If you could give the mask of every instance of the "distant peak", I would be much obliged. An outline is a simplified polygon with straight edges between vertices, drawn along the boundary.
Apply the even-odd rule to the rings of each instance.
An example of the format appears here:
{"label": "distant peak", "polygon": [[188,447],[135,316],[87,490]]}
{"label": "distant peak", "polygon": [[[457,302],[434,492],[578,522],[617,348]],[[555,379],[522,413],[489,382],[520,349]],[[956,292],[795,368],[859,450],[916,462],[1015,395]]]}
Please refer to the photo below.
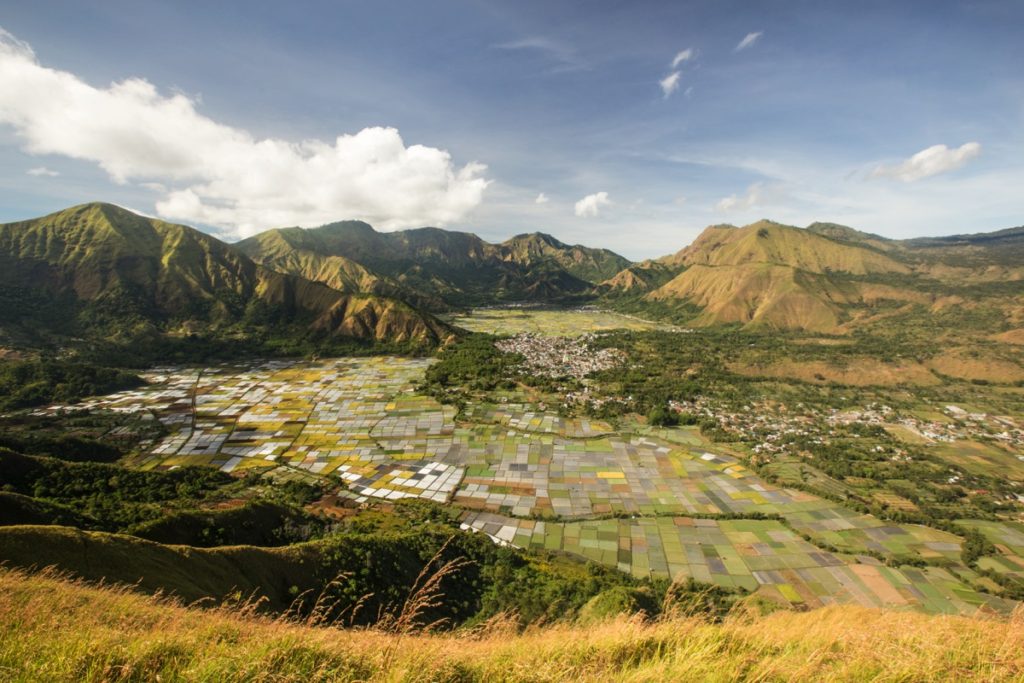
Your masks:
{"label": "distant peak", "polygon": [[539,232],[525,233],[518,234],[506,241],[511,242],[542,242],[551,246],[559,248],[563,248],[567,246],[552,235],[537,231]]}
{"label": "distant peak", "polygon": [[325,232],[354,232],[352,231],[373,233],[377,232],[369,223],[359,220],[342,220],[307,229]]}
{"label": "distant peak", "polygon": [[749,230],[754,229],[788,227],[793,227],[769,219],[763,218],[755,222],[742,227],[744,229]]}
{"label": "distant peak", "polygon": [[843,225],[835,223],[816,221],[807,226],[807,230],[813,233],[834,239],[850,241],[863,241],[867,240],[890,241],[886,238],[879,235],[862,231]]}

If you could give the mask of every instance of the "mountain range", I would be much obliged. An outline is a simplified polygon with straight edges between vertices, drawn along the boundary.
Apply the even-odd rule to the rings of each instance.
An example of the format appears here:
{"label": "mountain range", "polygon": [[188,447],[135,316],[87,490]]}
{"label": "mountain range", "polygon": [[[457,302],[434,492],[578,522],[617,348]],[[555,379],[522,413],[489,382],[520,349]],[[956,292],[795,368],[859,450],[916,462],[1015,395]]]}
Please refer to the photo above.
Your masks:
{"label": "mountain range", "polygon": [[102,338],[127,342],[154,335],[163,337],[216,336],[241,339],[283,333],[314,338],[441,344],[458,332],[436,316],[474,306],[515,302],[566,303],[590,302],[696,325],[729,325],[843,334],[902,317],[918,318],[954,311],[1011,340],[1024,334],[1024,227],[976,235],[894,240],[835,224],[815,223],[803,229],[763,220],[747,226],[718,225],[707,227],[693,243],[667,256],[635,264],[610,250],[565,244],[542,232],[521,234],[496,245],[470,233],[428,228],[382,233],[360,221],[344,221],[309,229],[294,227],[269,230],[232,245],[189,227],[148,218],[110,204],[92,202],[36,219],[0,225],[0,340],[7,344],[28,343],[42,334],[60,339]]}
{"label": "mountain range", "polygon": [[270,230],[238,243],[236,248],[264,266],[323,283],[343,291],[365,291],[403,298],[435,312],[455,307],[509,301],[566,299],[587,295],[595,284],[611,277],[631,263],[625,258],[608,250],[566,245],[545,233],[520,234],[500,244],[491,244],[473,234],[430,228],[380,233],[364,222],[346,221],[311,229],[289,228]]}

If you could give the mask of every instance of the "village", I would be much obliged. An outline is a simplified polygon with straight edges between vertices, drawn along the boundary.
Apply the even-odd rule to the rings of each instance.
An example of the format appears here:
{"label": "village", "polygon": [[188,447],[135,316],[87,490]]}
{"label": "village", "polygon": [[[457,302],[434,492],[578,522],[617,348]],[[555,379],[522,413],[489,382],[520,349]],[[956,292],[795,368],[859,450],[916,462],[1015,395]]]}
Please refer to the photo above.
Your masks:
{"label": "village", "polygon": [[510,337],[498,340],[495,345],[501,352],[522,355],[524,372],[555,378],[570,378],[581,380],[594,373],[617,366],[625,361],[625,356],[619,349],[592,349],[591,344],[597,335],[593,333],[584,334],[577,337],[562,337],[544,336],[531,333],[521,333]]}

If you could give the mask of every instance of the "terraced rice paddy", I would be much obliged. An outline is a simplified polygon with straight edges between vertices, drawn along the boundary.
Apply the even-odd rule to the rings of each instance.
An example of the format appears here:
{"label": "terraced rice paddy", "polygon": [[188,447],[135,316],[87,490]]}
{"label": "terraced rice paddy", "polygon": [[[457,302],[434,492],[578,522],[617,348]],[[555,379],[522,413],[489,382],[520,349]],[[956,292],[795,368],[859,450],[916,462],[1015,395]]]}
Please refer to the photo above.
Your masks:
{"label": "terraced rice paddy", "polygon": [[[885,567],[876,557],[921,558],[938,562],[959,560],[960,538],[931,528],[887,523],[804,492],[767,484],[724,449],[711,445],[692,429],[652,430],[637,426],[621,433],[599,420],[564,418],[533,405],[515,403],[470,405],[457,423],[454,410],[414,391],[430,360],[379,357],[308,362],[278,361],[201,369],[165,368],[146,375],[151,385],[79,404],[76,408],[149,413],[170,432],[138,459],[144,469],[206,464],[230,472],[260,469],[275,477],[333,476],[347,484],[342,494],[358,502],[418,497],[461,507],[464,527],[485,533],[503,544],[568,553],[642,576],[694,579],[756,591],[775,600],[811,606],[837,602],[897,606],[940,612],[973,613],[981,604],[1005,612],[1013,605],[969,588],[978,575],[962,567],[959,578],[944,568]],[[1007,550],[998,571],[1024,572],[1024,526],[978,524],[988,536]],[[559,319],[579,333],[584,323],[563,313]],[[526,324],[535,324],[544,311],[524,312]],[[493,327],[494,319],[483,318],[478,325]]]}

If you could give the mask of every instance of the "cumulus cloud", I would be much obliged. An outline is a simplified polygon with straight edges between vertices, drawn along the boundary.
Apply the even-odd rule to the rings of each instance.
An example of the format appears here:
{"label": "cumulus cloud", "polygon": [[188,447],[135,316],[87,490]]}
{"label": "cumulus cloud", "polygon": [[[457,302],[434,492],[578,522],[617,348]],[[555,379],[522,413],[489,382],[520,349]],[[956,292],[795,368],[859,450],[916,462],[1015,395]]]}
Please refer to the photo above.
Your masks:
{"label": "cumulus cloud", "polygon": [[955,149],[951,149],[942,144],[931,146],[915,154],[909,158],[897,164],[889,165],[879,165],[870,173],[871,177],[888,177],[898,179],[905,182],[912,182],[920,179],[954,170],[962,166],[981,152],[981,145],[977,142],[968,142]]}
{"label": "cumulus cloud", "polygon": [[549,202],[550,200],[548,196],[542,192],[537,195],[535,202],[537,204],[544,204]]}
{"label": "cumulus cloud", "polygon": [[681,72],[675,71],[658,82],[663,92],[665,98],[669,97],[674,92],[678,89]]}
{"label": "cumulus cloud", "polygon": [[52,170],[46,167],[35,167],[26,171],[27,175],[39,177],[55,177],[60,175],[58,171]]}
{"label": "cumulus cloud", "polygon": [[671,63],[671,68],[676,69],[679,65],[692,59],[696,56],[696,51],[692,48],[687,48],[677,53],[672,62]]}
{"label": "cumulus cloud", "polygon": [[152,188],[168,186],[155,208],[163,217],[218,226],[242,236],[276,225],[315,225],[343,218],[361,218],[384,230],[428,224],[443,225],[460,219],[480,204],[489,181],[483,177],[486,166],[473,162],[457,167],[447,151],[420,145],[406,145],[396,128],[372,127],[328,141],[310,140],[295,142],[272,138],[257,139],[247,131],[220,123],[197,112],[195,101],[182,94],[163,95],[147,80],[133,77],[98,89],[73,74],[41,66],[30,47],[0,29],[0,124],[11,126],[30,154],[55,154],[97,163],[116,183],[138,182]]}
{"label": "cumulus cloud", "polygon": [[733,194],[720,200],[715,206],[716,210],[722,212],[741,211],[761,204],[765,202],[767,197],[766,188],[763,182],[758,182],[749,186],[745,192],[741,195]]}
{"label": "cumulus cloud", "polygon": [[734,51],[740,51],[753,46],[759,39],[763,35],[763,31],[759,31],[748,33],[737,45]]}
{"label": "cumulus cloud", "polygon": [[588,195],[584,197],[575,203],[575,215],[578,217],[594,217],[598,216],[602,207],[612,204],[607,192],[602,191]]}

